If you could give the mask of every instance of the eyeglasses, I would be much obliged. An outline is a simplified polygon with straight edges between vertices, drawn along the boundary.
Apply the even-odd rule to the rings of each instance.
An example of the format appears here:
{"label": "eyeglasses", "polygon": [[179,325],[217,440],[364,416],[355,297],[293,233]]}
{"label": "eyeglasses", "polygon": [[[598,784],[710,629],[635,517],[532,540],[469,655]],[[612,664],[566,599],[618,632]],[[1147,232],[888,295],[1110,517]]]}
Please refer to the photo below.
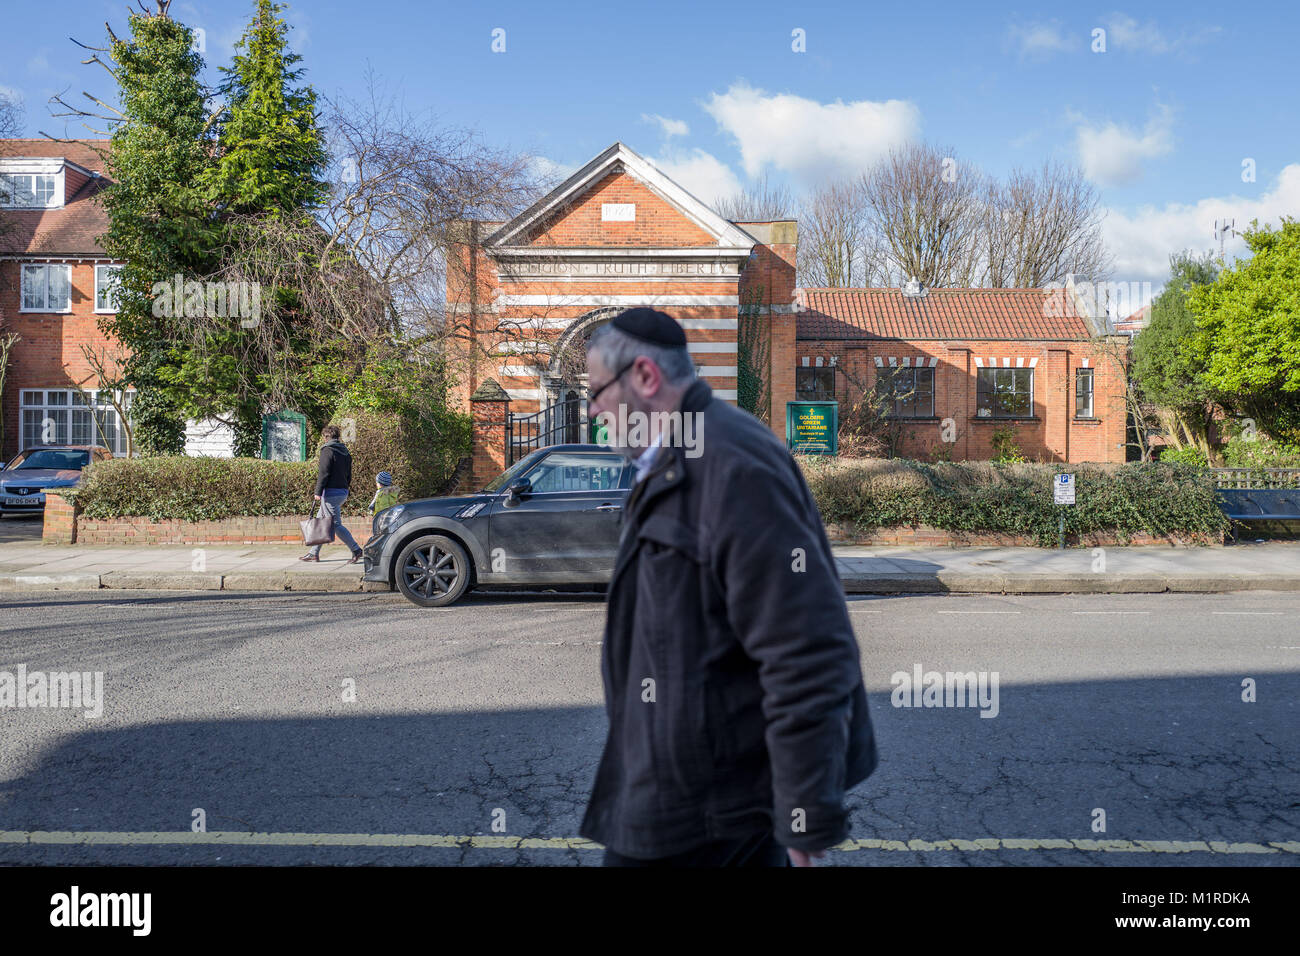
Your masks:
{"label": "eyeglasses", "polygon": [[610,380],[590,394],[588,398],[589,403],[596,401],[601,393],[620,378],[621,376],[635,364],[635,358],[623,366]]}

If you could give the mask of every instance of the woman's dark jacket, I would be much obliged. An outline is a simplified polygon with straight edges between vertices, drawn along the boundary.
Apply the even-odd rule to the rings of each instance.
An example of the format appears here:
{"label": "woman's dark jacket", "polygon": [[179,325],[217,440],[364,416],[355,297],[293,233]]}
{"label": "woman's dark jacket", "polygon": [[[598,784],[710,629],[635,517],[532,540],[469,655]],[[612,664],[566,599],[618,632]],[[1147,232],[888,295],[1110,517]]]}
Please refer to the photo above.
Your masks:
{"label": "woman's dark jacket", "polygon": [[341,441],[329,441],[321,445],[318,469],[318,475],[314,495],[321,495],[324,489],[348,489],[351,478],[351,459],[349,451]]}

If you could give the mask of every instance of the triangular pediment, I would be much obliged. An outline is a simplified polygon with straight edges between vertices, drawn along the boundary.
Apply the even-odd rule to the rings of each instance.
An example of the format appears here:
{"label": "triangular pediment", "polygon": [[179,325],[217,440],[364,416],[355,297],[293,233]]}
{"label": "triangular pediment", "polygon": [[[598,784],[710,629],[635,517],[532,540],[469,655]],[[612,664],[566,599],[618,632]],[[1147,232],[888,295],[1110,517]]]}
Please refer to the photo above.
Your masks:
{"label": "triangular pediment", "polygon": [[610,177],[621,173],[629,176],[670,206],[710,237],[720,250],[748,253],[755,244],[754,238],[717,213],[654,165],[621,142],[616,142],[570,176],[566,180],[529,208],[495,230],[484,242],[487,251],[528,247],[539,228],[568,214],[582,204],[584,196]]}

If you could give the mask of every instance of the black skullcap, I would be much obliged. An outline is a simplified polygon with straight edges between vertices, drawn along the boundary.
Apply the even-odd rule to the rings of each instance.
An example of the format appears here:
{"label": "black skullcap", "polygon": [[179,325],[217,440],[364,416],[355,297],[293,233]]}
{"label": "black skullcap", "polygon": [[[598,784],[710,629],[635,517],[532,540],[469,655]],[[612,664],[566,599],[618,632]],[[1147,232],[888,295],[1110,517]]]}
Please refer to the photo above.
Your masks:
{"label": "black skullcap", "polygon": [[610,324],[621,331],[636,338],[652,344],[672,348],[684,348],[686,344],[685,334],[680,324],[667,314],[647,307],[639,307],[623,311],[611,320]]}

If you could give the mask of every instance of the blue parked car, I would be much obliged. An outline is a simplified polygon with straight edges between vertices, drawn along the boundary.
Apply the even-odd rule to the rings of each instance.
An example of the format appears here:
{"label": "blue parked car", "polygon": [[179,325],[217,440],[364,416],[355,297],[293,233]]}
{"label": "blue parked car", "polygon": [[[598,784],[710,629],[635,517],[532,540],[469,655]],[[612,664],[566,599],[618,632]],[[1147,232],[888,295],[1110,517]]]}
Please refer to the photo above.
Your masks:
{"label": "blue parked car", "polygon": [[114,456],[107,447],[90,445],[38,446],[23,450],[10,462],[0,466],[0,515],[43,514],[45,502],[43,490],[74,486],[79,482],[84,467],[92,462],[110,459]]}

